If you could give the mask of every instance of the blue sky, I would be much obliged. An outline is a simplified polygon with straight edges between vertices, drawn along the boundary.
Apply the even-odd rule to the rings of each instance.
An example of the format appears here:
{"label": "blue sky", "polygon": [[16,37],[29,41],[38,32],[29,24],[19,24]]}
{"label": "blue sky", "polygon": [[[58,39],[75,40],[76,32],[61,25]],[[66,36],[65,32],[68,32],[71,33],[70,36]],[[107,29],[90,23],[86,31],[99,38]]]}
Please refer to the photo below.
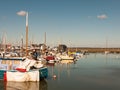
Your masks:
{"label": "blue sky", "polygon": [[21,42],[20,40],[22,35],[24,39],[25,37],[25,25],[26,21],[25,20],[25,16],[20,16],[16,14],[21,11],[26,11],[30,14],[28,14],[29,18],[29,25],[28,23],[29,31],[29,42],[38,43],[36,44],[43,43],[44,41],[44,34],[46,31],[47,40],[47,44],[53,46],[61,43],[66,45],[69,46],[92,47],[106,47],[106,42],[107,40],[108,47],[120,47],[120,0],[0,0],[0,32],[1,38],[5,32],[6,34],[6,42],[9,43],[16,44],[20,44]]}

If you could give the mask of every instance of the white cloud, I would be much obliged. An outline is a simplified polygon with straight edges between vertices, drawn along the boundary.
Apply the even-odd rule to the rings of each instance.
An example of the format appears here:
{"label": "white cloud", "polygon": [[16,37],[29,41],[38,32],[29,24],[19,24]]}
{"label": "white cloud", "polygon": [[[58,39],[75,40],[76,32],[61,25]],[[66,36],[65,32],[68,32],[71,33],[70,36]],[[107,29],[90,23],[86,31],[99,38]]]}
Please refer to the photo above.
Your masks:
{"label": "white cloud", "polygon": [[104,14],[100,15],[98,15],[97,18],[100,19],[106,19],[108,16]]}
{"label": "white cloud", "polygon": [[88,18],[92,18],[92,16],[88,16]]}
{"label": "white cloud", "polygon": [[21,16],[25,16],[26,15],[26,11],[20,11],[16,13],[18,14],[17,15]]}

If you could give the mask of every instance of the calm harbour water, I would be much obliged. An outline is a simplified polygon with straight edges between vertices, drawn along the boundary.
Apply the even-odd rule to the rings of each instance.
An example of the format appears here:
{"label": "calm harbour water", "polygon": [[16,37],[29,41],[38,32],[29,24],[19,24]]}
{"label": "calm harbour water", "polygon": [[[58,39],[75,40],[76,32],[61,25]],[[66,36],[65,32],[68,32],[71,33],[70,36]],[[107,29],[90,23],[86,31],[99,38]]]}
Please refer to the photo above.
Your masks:
{"label": "calm harbour water", "polygon": [[[22,83],[8,82],[6,83],[2,81],[0,81],[0,90],[120,90],[120,54],[107,54],[109,55],[101,54],[90,54],[82,58],[74,63],[64,64],[55,63],[55,64],[48,65],[49,73],[49,77],[45,80],[43,80],[39,82],[28,82]],[[56,78],[53,78],[54,75],[56,75]]]}

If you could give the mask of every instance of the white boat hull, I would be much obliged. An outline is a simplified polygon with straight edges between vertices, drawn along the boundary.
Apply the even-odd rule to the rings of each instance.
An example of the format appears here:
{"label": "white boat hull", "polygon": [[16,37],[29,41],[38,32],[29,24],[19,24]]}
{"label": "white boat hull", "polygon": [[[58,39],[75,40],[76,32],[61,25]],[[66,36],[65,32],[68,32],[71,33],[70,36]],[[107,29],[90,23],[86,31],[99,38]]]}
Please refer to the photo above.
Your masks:
{"label": "white boat hull", "polygon": [[17,72],[19,71],[15,72],[7,71],[4,75],[4,81],[11,81],[20,82],[33,81],[39,81],[40,79],[39,69],[38,71],[34,71],[24,72],[25,73],[21,72]]}

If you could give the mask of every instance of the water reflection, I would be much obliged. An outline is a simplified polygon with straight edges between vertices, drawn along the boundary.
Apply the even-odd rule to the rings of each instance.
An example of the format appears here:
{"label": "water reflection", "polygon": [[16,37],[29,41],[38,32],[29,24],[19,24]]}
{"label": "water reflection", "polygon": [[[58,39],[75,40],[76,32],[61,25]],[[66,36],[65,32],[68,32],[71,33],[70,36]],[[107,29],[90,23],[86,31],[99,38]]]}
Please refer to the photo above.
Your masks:
{"label": "water reflection", "polygon": [[112,55],[110,54],[106,55],[102,54],[90,54],[90,55],[84,58],[79,59],[81,60],[76,61],[76,64],[75,64],[72,62],[71,64],[70,61],[63,61],[57,64],[54,64],[54,66],[48,66],[49,68],[49,74],[50,76],[55,75],[57,76],[56,80],[49,78],[47,82],[48,82],[48,90],[120,90],[120,58],[116,58],[116,55]]}
{"label": "water reflection", "polygon": [[[47,79],[47,83],[45,80],[38,83],[30,82],[23,84],[25,86],[18,86],[20,85],[15,86],[15,84],[12,84],[11,87],[15,87],[11,89],[9,84],[4,84],[2,81],[0,84],[0,90],[120,90],[120,54],[110,54],[106,55],[102,54],[89,54],[87,57],[81,58],[74,63],[75,62],[69,63],[72,61],[65,61],[53,63],[47,63],[48,70],[49,74],[48,73],[49,77]],[[6,87],[4,88],[3,89],[3,84]],[[19,89],[20,87],[24,87],[20,89]]]}
{"label": "water reflection", "polygon": [[[42,80],[39,82],[4,82],[4,89],[2,90],[47,90],[47,84],[46,80]],[[2,87],[1,86],[1,88],[2,88]]]}
{"label": "water reflection", "polygon": [[[73,65],[77,64],[75,62],[77,61],[69,60],[63,60],[59,62],[57,62],[53,64],[49,63],[51,64],[47,63],[47,66],[49,70],[48,69],[49,73],[48,79],[51,80],[58,80],[59,81],[63,76],[64,78],[63,74],[64,75],[68,77],[70,77],[71,73],[71,70],[74,70],[71,68],[75,67]],[[72,66],[74,67],[71,67]]]}

